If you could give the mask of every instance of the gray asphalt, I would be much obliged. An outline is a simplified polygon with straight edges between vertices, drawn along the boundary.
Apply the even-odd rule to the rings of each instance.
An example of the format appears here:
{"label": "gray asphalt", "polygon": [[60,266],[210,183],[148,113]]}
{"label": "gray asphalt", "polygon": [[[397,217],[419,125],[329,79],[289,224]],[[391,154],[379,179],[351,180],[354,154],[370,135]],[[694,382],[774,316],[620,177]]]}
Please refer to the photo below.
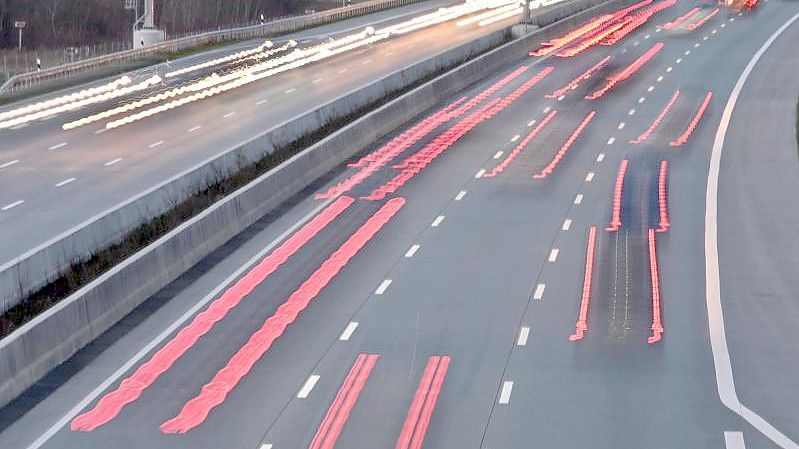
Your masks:
{"label": "gray asphalt", "polygon": [[[7,210],[0,210],[0,225],[8,231],[7,238],[0,240],[0,263],[6,262],[100,213],[197,164],[223,152],[288,119],[327,102],[393,71],[507,25],[505,21],[494,26],[455,28],[454,24],[446,24],[412,33],[310,66],[288,72],[159,116],[97,135],[103,122],[69,131],[61,131],[61,124],[107,109],[108,105],[62,114],[50,120],[35,122],[16,130],[0,130],[0,165],[17,160],[16,164],[0,169],[0,209],[22,199],[23,204]],[[368,23],[389,24],[453,2],[449,0],[429,2],[341,22],[287,36],[300,40],[351,29],[360,29]],[[173,69],[260,44],[252,42],[171,63]],[[151,75],[153,70],[139,70],[135,79],[142,79]],[[55,185],[70,178],[77,179],[60,187]],[[117,159],[122,159],[109,167],[104,164]],[[48,149],[61,144],[67,144],[55,150]],[[149,146],[157,142],[164,142],[155,148]],[[197,126],[203,127],[193,132],[187,131]]]}
{"label": "gray asphalt", "polygon": [[[268,443],[277,449],[307,447],[358,353],[381,355],[335,447],[393,447],[429,356],[446,355],[453,357],[423,445],[428,448],[575,448],[724,448],[724,431],[743,432],[747,449],[777,447],[721,404],[717,393],[704,298],[704,199],[710,150],[722,111],[734,83],[756,50],[799,6],[794,2],[768,1],[754,14],[739,16],[724,12],[696,32],[687,34],[656,33],[654,27],[693,7],[685,3],[663,13],[616,46],[595,48],[574,59],[551,59],[538,64],[500,93],[505,94],[549,63],[557,70],[498,116],[477,127],[396,193],[408,203],[319,295],[205,422],[185,435],[163,435],[157,427],[180,410],[264,321],[382,202],[359,201],[262,284],[113,421],[91,433],[53,427],[63,416],[88,410],[96,401],[95,389],[170,324],[319,203],[310,196],[297,199],[279,215],[266,219],[151,300],[151,304],[112,330],[115,336],[80,354],[65,367],[77,370],[37,403],[31,395],[28,412],[0,433],[0,447],[25,448],[49,429],[55,430],[42,448],[259,448]],[[797,363],[792,343],[797,312],[794,300],[796,208],[788,206],[797,185],[795,123],[797,58],[792,52],[799,33],[795,25],[775,43],[756,69],[736,108],[722,165],[719,211],[722,290],[736,383],[741,400],[794,441],[799,440]],[[582,87],[559,102],[542,98],[605,55],[613,53],[622,67],[658,39],[667,45],[643,70],[599,101],[581,101]],[[644,231],[656,221],[656,165],[668,159],[671,230],[658,236],[665,331],[662,342],[648,346],[650,297]],[[583,341],[569,342],[578,311],[588,227],[599,226],[590,326]],[[529,132],[528,121],[543,119],[545,107],[558,108],[559,116],[497,179],[475,179],[476,171],[495,165],[494,153],[513,149],[512,137]],[[530,179],[549,159],[589,109],[598,111],[595,119],[553,173],[543,181]],[[603,231],[610,218],[611,192],[620,160],[630,159],[623,203],[623,228],[615,234]],[[689,143],[675,150],[667,144],[686,124],[708,89],[714,91],[714,101]],[[683,95],[672,115],[646,144],[634,146],[625,143],[645,130],[678,87]],[[386,168],[351,193],[362,196],[391,176]],[[321,377],[306,399],[295,397],[311,373]],[[513,65],[465,93],[473,96],[517,66]],[[337,339],[351,320],[360,323],[348,342]],[[504,382],[514,382],[508,404],[498,404]],[[353,172],[346,169],[316,189],[321,192]],[[531,328],[526,345],[516,345],[521,326]],[[381,296],[373,293],[385,278],[393,281]],[[537,284],[546,284],[541,299],[533,299]],[[414,244],[421,245],[411,258],[403,255]],[[88,406],[75,406],[88,396]]]}

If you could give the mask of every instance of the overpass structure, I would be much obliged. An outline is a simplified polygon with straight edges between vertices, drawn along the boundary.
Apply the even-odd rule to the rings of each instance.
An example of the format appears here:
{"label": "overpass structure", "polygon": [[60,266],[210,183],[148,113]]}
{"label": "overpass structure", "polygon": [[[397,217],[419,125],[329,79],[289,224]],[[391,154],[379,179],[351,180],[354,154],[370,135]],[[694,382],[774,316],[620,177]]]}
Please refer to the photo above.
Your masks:
{"label": "overpass structure", "polygon": [[[203,235],[257,209],[251,224],[169,284],[1,411],[0,447],[28,448],[183,447],[321,448],[344,447],[448,448],[593,447],[797,448],[799,421],[795,340],[797,245],[793,237],[799,218],[792,196],[797,187],[796,103],[799,30],[799,5],[786,0],[764,0],[752,10],[665,0],[576,1],[547,9],[561,19],[508,42],[504,29],[520,20],[518,5],[500,5],[379,41],[380,29],[406,22],[408,17],[383,17],[368,30],[337,34],[321,54],[368,39],[375,42],[245,83],[272,68],[230,78],[238,86],[156,111],[152,107],[222,86],[235,67],[208,77],[191,77],[195,66],[271,52],[295,52],[287,41],[216,54],[157,73],[172,84],[119,101],[120,114],[95,105],[8,126],[3,133],[7,165],[3,168],[5,228],[14,238],[2,240],[7,256],[60,230],[55,217],[76,223],[93,207],[101,210],[250,136],[345,93],[351,98],[383,74],[407,77],[423,61],[444,58],[482,41],[490,48],[422,80],[302,151],[149,249],[119,270],[141,283],[171,257],[185,257],[204,244]],[[301,177],[304,187],[272,207],[261,204]],[[154,73],[136,73],[114,90],[147,82]],[[179,93],[148,104],[148,97],[183,88]],[[95,297],[123,294],[119,283]],[[14,333],[0,341],[0,354],[11,345]],[[305,35],[291,36],[300,47]]]}

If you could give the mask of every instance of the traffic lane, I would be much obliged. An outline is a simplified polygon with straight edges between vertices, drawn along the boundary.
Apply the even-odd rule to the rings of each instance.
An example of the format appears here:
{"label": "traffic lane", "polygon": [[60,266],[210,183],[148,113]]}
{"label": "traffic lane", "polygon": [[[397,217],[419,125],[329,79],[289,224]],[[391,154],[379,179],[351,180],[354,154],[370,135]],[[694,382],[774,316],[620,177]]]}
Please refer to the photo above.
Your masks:
{"label": "traffic lane", "polygon": [[[794,234],[799,218],[792,196],[799,184],[796,173],[797,153],[795,125],[797,81],[795,75],[799,62],[794,50],[799,34],[799,27],[792,25],[773,45],[758,63],[746,84],[732,116],[721,164],[719,195],[719,257],[722,299],[736,387],[741,401],[795,441],[799,440],[799,418],[794,405],[799,399],[796,380],[799,369],[790,341],[796,336],[795,323],[799,315],[795,302],[797,250]],[[783,14],[780,23],[795,13],[796,7],[787,2],[778,3],[771,0],[766,6],[772,8],[782,4]],[[770,442],[763,439],[753,446],[747,437],[747,447],[770,447]]]}
{"label": "traffic lane", "polygon": [[[307,244],[282,267],[261,284],[207,333],[136,401],[130,404],[111,422],[91,432],[74,432],[66,428],[51,443],[56,447],[106,448],[109,439],[124,441],[121,447],[140,447],[143,442],[149,447],[219,447],[227,444],[236,447],[255,447],[269,409],[279,410],[286,394],[295,394],[302,375],[294,375],[297,369],[308,370],[314,361],[306,355],[328,348],[330,339],[318,338],[318,332],[334,334],[338,329],[331,323],[312,318],[309,326],[295,331],[293,326],[274,344],[261,364],[254,368],[228,397],[224,404],[213,411],[208,421],[184,436],[163,434],[159,429],[160,425],[177,414],[185,402],[197,394],[203,386],[249,338],[276,309],[361,223],[377,207],[352,207]],[[296,323],[301,323],[318,302],[327,302],[326,298],[320,296]],[[258,389],[251,389],[248,379],[262,379]],[[328,314],[328,318],[339,315],[336,310],[344,305],[334,304],[335,308]]]}
{"label": "traffic lane", "polygon": [[[445,39],[410,34],[407,40],[393,41],[383,47],[352,56],[321,71],[317,68],[315,74],[325,76],[328,82],[315,84],[304,74],[287,74],[280,78],[284,84],[274,86],[267,92],[260,92],[256,85],[246,92],[237,92],[235,98],[222,97],[210,100],[202,108],[190,107],[184,111],[167,113],[156,119],[145,121],[93,136],[85,146],[72,145],[53,151],[41,150],[42,159],[34,164],[52,169],[43,176],[35,169],[17,170],[27,166],[24,160],[4,173],[2,204],[23,200],[26,206],[0,214],[0,222],[12,229],[28,229],[17,238],[0,241],[1,260],[9,260],[54,236],[176,174],[240,143],[244,136],[252,136],[308,109],[311,104],[332,100],[348,90],[368,82],[386,67],[362,63],[368,60],[375,61],[386,52],[394,53],[387,58],[404,53],[408,58],[421,57],[432,49],[446,47]],[[56,189],[54,184],[72,177],[78,178],[65,189]],[[318,93],[314,98],[302,94],[317,88]],[[90,183],[79,182],[87,174],[94,181]],[[115,169],[112,174],[105,164],[112,162]],[[42,224],[33,229],[25,225],[32,222]],[[464,31],[459,39],[468,39],[471,34]],[[388,68],[407,65],[394,61]],[[263,105],[257,104],[263,97],[271,100]],[[151,131],[155,123],[163,132]],[[54,200],[64,208],[52,208]],[[337,73],[348,68],[347,77]],[[232,111],[237,114],[226,118],[222,116]],[[61,167],[69,167],[69,171],[59,172]],[[258,118],[259,112],[270,119]],[[231,105],[232,99],[242,106]],[[14,177],[15,172],[26,176]]]}
{"label": "traffic lane", "polygon": [[[503,408],[507,421],[490,430],[487,447],[508,447],[535,438],[563,422],[592,423],[587,426],[571,426],[547,442],[554,447],[588,444],[603,446],[634,446],[644,440],[659,447],[718,445],[723,440],[722,431],[746,428],[719,405],[716,395],[712,361],[705,335],[706,319],[703,302],[687,302],[684,298],[701,297],[704,283],[701,277],[702,237],[696,230],[702,229],[703,194],[708,153],[701,150],[709,147],[722,107],[713,108],[689,144],[682,148],[660,153],[672,161],[669,187],[673,227],[658,240],[664,300],[664,311],[667,329],[661,351],[668,364],[659,359],[649,365],[638,363],[653,360],[643,339],[635,351],[629,351],[617,367],[607,363],[607,357],[597,357],[567,341],[564,333],[573,326],[580,275],[584,268],[585,232],[575,235],[571,278],[564,274],[555,276],[559,283],[546,282],[546,288],[556,299],[568,295],[575,299],[569,303],[573,318],[562,321],[560,335],[553,340],[546,332],[553,324],[549,313],[537,320],[534,312],[530,313],[531,329],[544,327],[543,342],[535,342],[540,353],[562,352],[560,367],[540,363],[533,354],[526,355],[527,360],[518,362],[516,376],[525,379],[525,384],[518,389],[520,408]],[[748,51],[739,47],[740,54],[730,59],[730,53],[717,49],[737,40],[735,35],[730,35],[713,49],[700,65],[686,65],[693,73],[682,75],[689,80],[705,80],[711,67],[735,67],[712,79],[712,87],[728,92],[736,75],[759,44],[756,37]],[[631,379],[626,390],[607,392],[613,376],[623,370],[623,379]],[[760,42],[772,32],[782,11],[775,11],[769,26],[761,27]],[[609,409],[602,398],[612,402],[628,402],[627,406],[614,406],[612,414],[597,412]],[[640,399],[656,404],[641,414]],[[529,386],[530,372],[540,372],[540,380]],[[511,429],[529,428],[534,427],[527,433],[512,435]],[[599,225],[606,223],[608,207],[598,210],[604,216]],[[545,308],[555,309],[555,305],[543,301],[540,316]],[[552,389],[553,382],[564,384],[562,389]],[[637,375],[630,375],[630,367],[640,369]],[[697,348],[701,348],[706,357],[697,357]],[[606,318],[593,311],[594,320]],[[633,411],[632,417],[617,410]],[[655,432],[644,435],[641,428]],[[593,336],[589,330],[586,340],[591,341]],[[679,78],[681,68],[672,72]],[[552,409],[562,412],[553,416]],[[723,104],[723,98],[717,98],[719,104]],[[655,392],[647,396],[642,391]],[[608,351],[623,350],[611,347]],[[670,423],[665,426],[651,423]],[[552,349],[561,344],[561,350]],[[706,414],[704,420],[698,413]]]}

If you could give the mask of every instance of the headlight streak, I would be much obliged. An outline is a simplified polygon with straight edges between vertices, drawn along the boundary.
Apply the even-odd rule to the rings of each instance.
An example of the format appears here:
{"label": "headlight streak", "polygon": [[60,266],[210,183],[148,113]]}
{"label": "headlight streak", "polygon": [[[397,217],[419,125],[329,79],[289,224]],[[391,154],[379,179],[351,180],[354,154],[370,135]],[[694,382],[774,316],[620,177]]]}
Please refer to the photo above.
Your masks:
{"label": "headlight streak", "polygon": [[128,76],[124,76],[112,82],[93,88],[83,90],[67,95],[62,96],[49,100],[29,105],[0,113],[0,120],[5,120],[23,115],[27,115],[70,102],[77,101],[113,90],[123,86],[129,85],[132,81]]}
{"label": "headlight streak", "polygon": [[9,120],[0,122],[0,129],[5,129],[64,112],[75,110],[85,106],[106,101],[146,89],[161,83],[162,80],[157,74],[139,83],[132,86],[122,88],[118,88],[112,91],[86,98],[82,100],[65,104],[59,106]]}
{"label": "headlight streak", "polygon": [[292,41],[275,49],[271,49],[274,44],[270,41],[266,41],[265,43],[253,49],[243,51],[187,67],[166,73],[164,78],[170,78],[199,70],[231,62],[237,62],[249,59],[255,59],[266,58],[275,54],[286,50],[296,45],[296,42]]}
{"label": "headlight streak", "polygon": [[[489,14],[478,14],[480,27],[524,12],[517,0],[476,0],[428,13],[403,22],[379,29],[368,27],[362,31],[304,48],[298,48],[287,54],[243,68],[238,68],[224,74],[213,73],[202,79],[95,114],[64,124],[63,129],[72,129],[123,114],[157,103],[168,102],[107,123],[105,129],[112,129],[200,100],[297,68],[392,37],[486,10]],[[296,46],[296,42],[291,41],[281,46],[263,51],[270,46],[266,43],[261,46],[167,73],[165,77],[172,77],[223,64],[242,62],[270,57]]]}

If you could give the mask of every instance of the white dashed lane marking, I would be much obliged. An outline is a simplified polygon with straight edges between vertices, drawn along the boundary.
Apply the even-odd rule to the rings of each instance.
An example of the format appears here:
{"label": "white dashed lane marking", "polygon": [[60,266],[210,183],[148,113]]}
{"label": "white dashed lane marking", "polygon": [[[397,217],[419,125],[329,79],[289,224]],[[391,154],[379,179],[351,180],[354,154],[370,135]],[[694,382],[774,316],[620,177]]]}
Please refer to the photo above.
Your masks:
{"label": "white dashed lane marking", "polygon": [[70,183],[76,180],[75,176],[67,179],[55,184],[56,187],[61,187]]}
{"label": "white dashed lane marking", "polygon": [[378,287],[375,291],[375,295],[383,295],[390,285],[391,285],[392,281],[391,279],[385,279]]}
{"label": "white dashed lane marking", "polygon": [[0,208],[0,210],[5,211],[9,210],[24,203],[24,200],[19,200],[14,202]]}

